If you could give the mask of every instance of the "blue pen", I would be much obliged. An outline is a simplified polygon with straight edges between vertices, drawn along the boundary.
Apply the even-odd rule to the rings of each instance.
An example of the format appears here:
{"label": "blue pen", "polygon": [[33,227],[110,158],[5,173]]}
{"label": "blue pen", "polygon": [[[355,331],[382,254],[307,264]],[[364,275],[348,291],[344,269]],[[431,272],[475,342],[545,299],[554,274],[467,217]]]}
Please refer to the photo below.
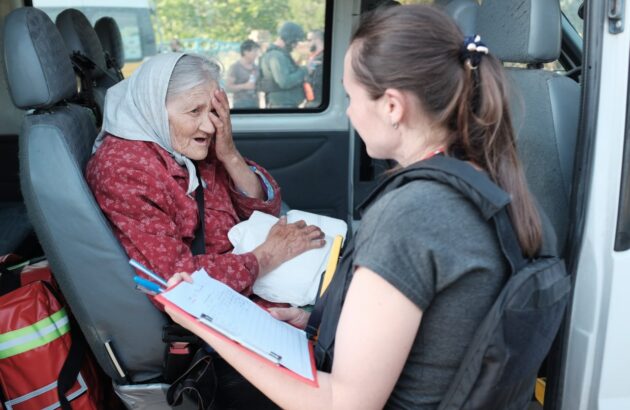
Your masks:
{"label": "blue pen", "polygon": [[142,278],[138,276],[134,276],[134,282],[138,285],[150,291],[158,293],[162,292],[164,290],[159,285],[146,279]]}
{"label": "blue pen", "polygon": [[130,259],[129,262],[132,266],[140,270],[158,283],[165,287],[167,286],[167,282],[156,274],[143,265],[137,261],[133,259]]}

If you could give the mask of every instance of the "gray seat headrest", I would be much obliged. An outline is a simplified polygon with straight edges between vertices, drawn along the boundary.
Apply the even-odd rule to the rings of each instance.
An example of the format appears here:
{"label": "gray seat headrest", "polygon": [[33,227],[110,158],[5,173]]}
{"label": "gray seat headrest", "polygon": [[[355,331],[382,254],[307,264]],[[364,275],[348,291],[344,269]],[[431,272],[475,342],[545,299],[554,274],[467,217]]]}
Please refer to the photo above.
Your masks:
{"label": "gray seat headrest", "polygon": [[436,1],[436,4],[441,5],[443,9],[449,16],[453,18],[460,29],[465,36],[471,36],[476,34],[476,22],[477,12],[479,5],[476,0],[451,0],[449,1]]}
{"label": "gray seat headrest", "polygon": [[559,58],[561,42],[561,14],[558,0],[518,0],[514,1],[498,0],[483,0],[477,14],[477,30],[483,42],[488,45],[490,52],[502,61],[520,63],[542,63],[554,61]]}
{"label": "gray seat headrest", "polygon": [[121,33],[115,20],[110,17],[103,17],[96,22],[94,27],[103,49],[115,60],[118,69],[122,69],[125,60],[123,43]]}
{"label": "gray seat headrest", "polygon": [[56,19],[56,24],[62,36],[69,54],[73,54],[75,52],[79,52],[88,58],[102,70],[93,69],[91,73],[92,78],[98,78],[103,75],[103,71],[106,67],[104,52],[99,39],[94,29],[85,15],[77,9],[66,9],[59,14]]}
{"label": "gray seat headrest", "polygon": [[62,38],[54,24],[44,12],[38,9],[30,7],[15,9],[6,18],[4,24],[4,54],[6,73],[11,97],[15,106],[23,109],[40,108],[50,107],[63,100],[73,97],[77,91],[77,85],[72,65],[65,48]]}

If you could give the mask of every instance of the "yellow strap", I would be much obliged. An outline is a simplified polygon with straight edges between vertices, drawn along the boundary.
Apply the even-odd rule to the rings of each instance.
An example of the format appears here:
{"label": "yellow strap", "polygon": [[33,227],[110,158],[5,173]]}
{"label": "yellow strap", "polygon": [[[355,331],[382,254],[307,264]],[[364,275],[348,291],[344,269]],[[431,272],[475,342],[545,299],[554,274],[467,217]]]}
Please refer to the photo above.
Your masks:
{"label": "yellow strap", "polygon": [[321,297],[329,285],[335,273],[338,261],[343,239],[342,235],[338,235],[334,238],[329,257],[326,270],[323,277],[319,296]]}

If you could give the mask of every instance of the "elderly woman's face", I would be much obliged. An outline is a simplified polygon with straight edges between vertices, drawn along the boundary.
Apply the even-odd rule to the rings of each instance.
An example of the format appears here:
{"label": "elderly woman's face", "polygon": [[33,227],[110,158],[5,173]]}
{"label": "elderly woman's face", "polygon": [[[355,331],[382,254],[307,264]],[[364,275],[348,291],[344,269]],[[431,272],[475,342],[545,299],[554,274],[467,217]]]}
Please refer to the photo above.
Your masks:
{"label": "elderly woman's face", "polygon": [[166,105],[168,116],[171,141],[174,150],[179,153],[193,160],[204,160],[208,154],[208,150],[215,133],[215,128],[209,116],[212,109],[211,101],[217,86],[216,82],[208,82],[200,85],[187,92],[182,93],[168,99]]}

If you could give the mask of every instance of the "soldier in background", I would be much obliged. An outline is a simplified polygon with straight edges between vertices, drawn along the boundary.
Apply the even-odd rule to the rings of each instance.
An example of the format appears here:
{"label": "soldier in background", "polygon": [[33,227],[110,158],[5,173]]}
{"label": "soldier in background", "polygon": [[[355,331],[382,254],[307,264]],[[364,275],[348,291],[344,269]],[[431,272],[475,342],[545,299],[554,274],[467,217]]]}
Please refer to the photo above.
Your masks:
{"label": "soldier in background", "polygon": [[261,59],[260,65],[261,71],[261,77],[258,83],[259,90],[265,92],[266,108],[296,108],[305,100],[304,83],[308,73],[307,68],[298,66],[290,54],[294,47],[306,37],[301,26],[292,22],[285,22],[280,28],[278,33],[279,37],[269,47]]}
{"label": "soldier in background", "polygon": [[323,88],[323,68],[324,46],[324,34],[322,30],[314,30],[308,33],[307,38],[309,42],[309,51],[310,53],[307,66],[309,74],[308,79],[313,91],[313,98],[307,102],[306,107],[318,107],[321,105]]}

